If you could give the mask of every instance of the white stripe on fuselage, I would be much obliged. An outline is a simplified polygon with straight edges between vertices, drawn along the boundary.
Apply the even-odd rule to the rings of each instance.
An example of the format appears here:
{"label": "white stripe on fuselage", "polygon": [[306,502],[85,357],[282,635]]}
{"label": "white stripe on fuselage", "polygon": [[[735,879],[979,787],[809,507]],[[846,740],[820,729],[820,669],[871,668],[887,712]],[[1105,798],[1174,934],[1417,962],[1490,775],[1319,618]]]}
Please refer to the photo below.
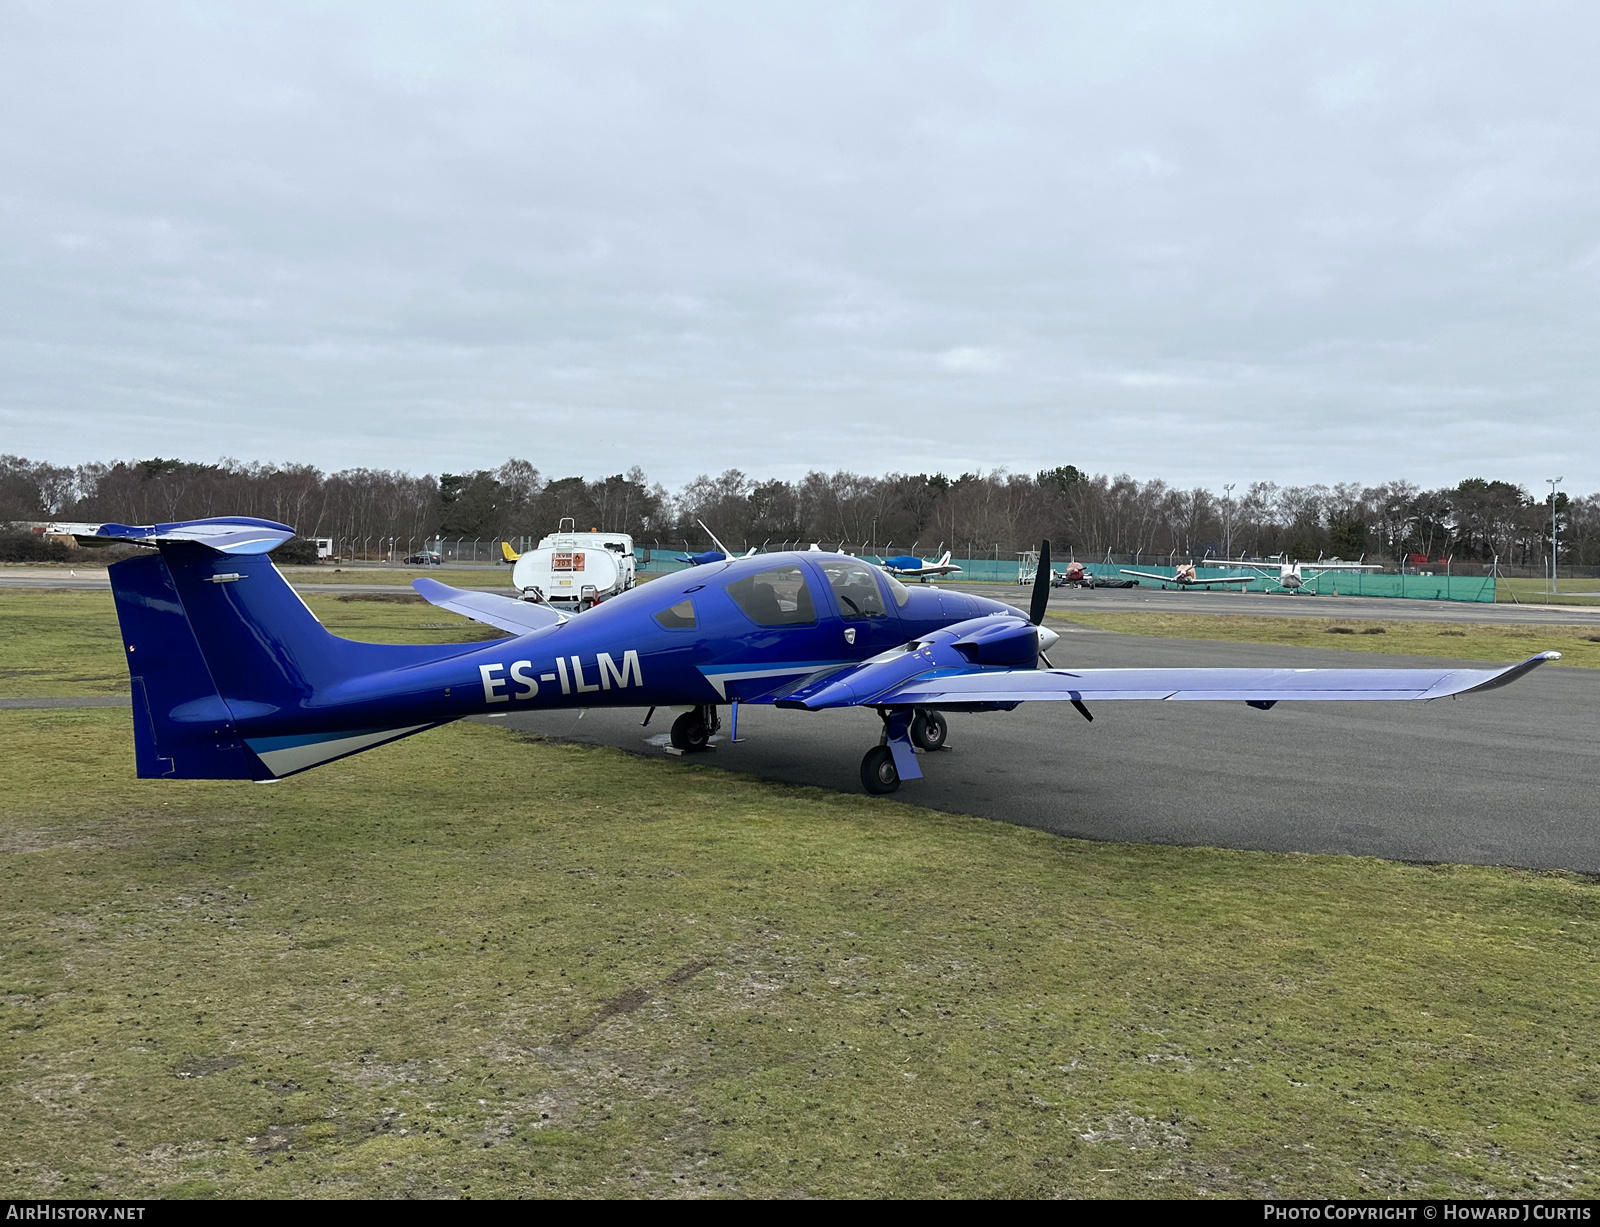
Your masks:
{"label": "white stripe on fuselage", "polygon": [[721,697],[726,698],[725,683],[732,681],[796,676],[810,673],[825,666],[821,664],[804,664],[792,666],[773,668],[712,672],[702,667],[701,672],[715,689]]}
{"label": "white stripe on fuselage", "polygon": [[310,741],[300,745],[271,750],[253,749],[257,756],[276,777],[283,777],[333,759],[354,753],[421,730],[429,726],[421,724],[412,726],[366,733],[338,739]]}

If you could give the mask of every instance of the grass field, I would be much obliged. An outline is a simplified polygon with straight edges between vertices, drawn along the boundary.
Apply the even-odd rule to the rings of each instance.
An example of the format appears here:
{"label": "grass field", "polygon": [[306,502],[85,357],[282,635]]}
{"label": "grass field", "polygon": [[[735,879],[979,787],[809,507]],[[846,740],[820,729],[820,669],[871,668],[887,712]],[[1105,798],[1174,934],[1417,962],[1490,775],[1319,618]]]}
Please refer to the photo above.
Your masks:
{"label": "grass field", "polygon": [[[525,739],[488,723],[450,726],[274,785],[136,781],[124,711],[0,711],[7,789],[0,810],[0,1079],[8,1107],[4,1194],[15,1197],[679,1195],[958,1196],[1596,1196],[1600,1133],[1597,884],[1570,875],[1198,849],[1091,844],[877,799],[761,783],[704,766]],[[123,667],[108,593],[0,593],[0,682],[56,695],[112,687]],[[424,604],[327,596],[312,603],[328,624],[365,638],[462,638],[484,630]]]}
{"label": "grass field", "polygon": [[1571,588],[1570,592],[1550,593],[1548,579],[1529,578],[1509,579],[1496,580],[1496,600],[1501,602],[1514,601],[1530,604],[1556,604],[1589,605],[1600,604],[1600,579],[1562,579],[1558,588]]}
{"label": "grass field", "polygon": [[500,591],[512,596],[510,568],[379,567],[285,566],[279,569],[292,584],[345,584],[409,586],[414,579],[421,577],[434,579],[452,586]]}
{"label": "grass field", "polygon": [[1067,621],[1121,633],[1171,638],[1260,643],[1510,663],[1543,650],[1561,651],[1560,666],[1600,667],[1600,628],[1589,626],[1528,626],[1357,619],[1103,612],[1074,612]]}
{"label": "grass field", "polygon": [[[0,591],[0,698],[65,697],[128,693],[129,685],[111,592],[31,590]],[[501,632],[427,604],[414,594],[396,593],[392,600],[385,594],[306,594],[305,601],[328,628],[343,636],[377,642],[438,642],[498,638]]]}
{"label": "grass field", "polygon": [[1089,844],[883,801],[761,784],[705,767],[523,740],[489,725],[457,725],[273,786],[134,782],[123,713],[7,712],[0,720],[10,772],[3,823],[5,956],[0,1071],[8,1105],[5,1193],[12,1196],[662,1195],[1594,1195],[1599,1127],[1595,885],[1568,876],[1313,857]]}

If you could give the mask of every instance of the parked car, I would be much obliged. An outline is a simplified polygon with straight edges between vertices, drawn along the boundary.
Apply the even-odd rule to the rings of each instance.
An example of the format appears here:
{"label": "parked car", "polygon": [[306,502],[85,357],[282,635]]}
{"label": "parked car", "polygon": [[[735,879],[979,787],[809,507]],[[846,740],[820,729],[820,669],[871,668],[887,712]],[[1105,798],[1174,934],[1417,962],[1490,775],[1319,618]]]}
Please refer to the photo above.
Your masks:
{"label": "parked car", "polygon": [[432,551],[423,551],[408,556],[403,560],[406,565],[442,565],[442,554]]}

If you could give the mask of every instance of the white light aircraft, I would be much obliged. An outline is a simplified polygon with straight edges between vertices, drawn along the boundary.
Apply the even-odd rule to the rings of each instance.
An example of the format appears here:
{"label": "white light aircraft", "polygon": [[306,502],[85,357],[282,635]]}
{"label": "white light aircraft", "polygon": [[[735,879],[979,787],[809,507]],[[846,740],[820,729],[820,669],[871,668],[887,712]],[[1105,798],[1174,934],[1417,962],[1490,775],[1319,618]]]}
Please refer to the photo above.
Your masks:
{"label": "white light aircraft", "polygon": [[1267,579],[1276,583],[1279,591],[1295,594],[1304,591],[1315,593],[1314,585],[1323,575],[1383,570],[1381,565],[1361,562],[1347,562],[1337,559],[1307,563],[1291,560],[1286,554],[1268,558],[1267,562],[1254,562],[1242,560],[1219,560],[1218,565],[1249,567]]}
{"label": "white light aircraft", "polygon": [[[1202,579],[1197,576],[1196,563],[1186,563],[1178,566],[1174,577],[1123,568],[1119,568],[1122,574],[1158,581],[1164,583],[1174,583],[1181,588],[1209,588],[1215,585],[1247,584],[1257,579],[1257,575],[1228,576],[1210,579]],[[1238,565],[1229,563],[1215,565]]]}

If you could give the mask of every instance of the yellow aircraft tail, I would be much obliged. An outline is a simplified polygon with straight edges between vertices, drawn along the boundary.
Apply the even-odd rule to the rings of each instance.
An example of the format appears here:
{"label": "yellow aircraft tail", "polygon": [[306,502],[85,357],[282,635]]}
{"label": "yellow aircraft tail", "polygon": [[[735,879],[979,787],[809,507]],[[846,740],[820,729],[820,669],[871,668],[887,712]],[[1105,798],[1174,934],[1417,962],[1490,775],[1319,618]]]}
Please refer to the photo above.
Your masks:
{"label": "yellow aircraft tail", "polygon": [[521,556],[517,551],[513,550],[507,541],[501,540],[501,549],[504,559],[508,563],[515,563]]}

